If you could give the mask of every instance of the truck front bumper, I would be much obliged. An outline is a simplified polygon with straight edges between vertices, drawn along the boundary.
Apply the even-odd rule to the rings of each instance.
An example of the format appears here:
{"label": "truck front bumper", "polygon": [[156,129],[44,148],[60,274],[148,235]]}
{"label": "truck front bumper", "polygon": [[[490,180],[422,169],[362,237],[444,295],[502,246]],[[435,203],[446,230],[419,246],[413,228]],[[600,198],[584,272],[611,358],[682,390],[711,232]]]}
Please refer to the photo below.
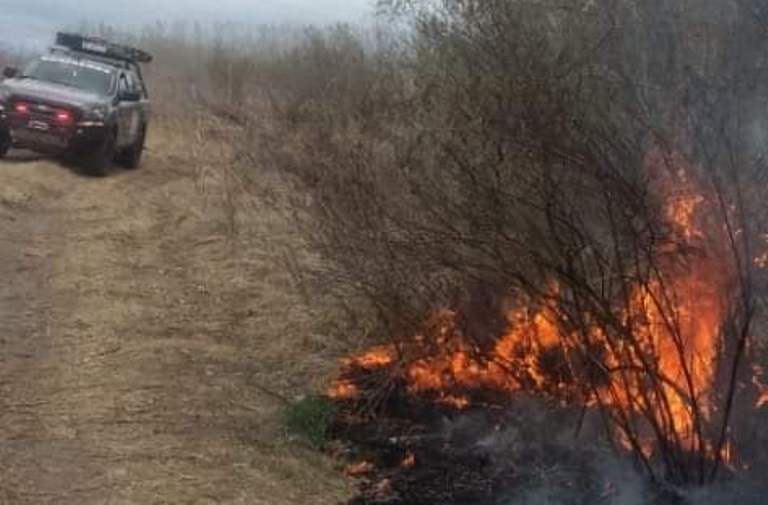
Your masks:
{"label": "truck front bumper", "polygon": [[0,115],[0,130],[10,136],[13,147],[24,148],[47,154],[58,154],[97,144],[103,141],[108,130],[106,124],[100,121],[81,121],[71,124],[63,125],[45,121],[31,119],[10,112],[2,111]]}

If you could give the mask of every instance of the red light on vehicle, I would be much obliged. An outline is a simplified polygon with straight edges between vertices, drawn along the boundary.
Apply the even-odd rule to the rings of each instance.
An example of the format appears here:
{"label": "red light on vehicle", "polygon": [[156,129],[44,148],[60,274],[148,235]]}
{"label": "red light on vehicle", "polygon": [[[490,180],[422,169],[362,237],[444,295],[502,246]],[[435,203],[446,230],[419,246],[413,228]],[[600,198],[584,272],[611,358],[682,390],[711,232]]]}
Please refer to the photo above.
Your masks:
{"label": "red light on vehicle", "polygon": [[15,105],[15,111],[20,114],[28,114],[29,112],[29,105],[26,103],[20,102]]}
{"label": "red light on vehicle", "polygon": [[56,118],[57,122],[64,124],[67,124],[72,122],[72,116],[70,112],[65,110],[57,110],[56,113]]}

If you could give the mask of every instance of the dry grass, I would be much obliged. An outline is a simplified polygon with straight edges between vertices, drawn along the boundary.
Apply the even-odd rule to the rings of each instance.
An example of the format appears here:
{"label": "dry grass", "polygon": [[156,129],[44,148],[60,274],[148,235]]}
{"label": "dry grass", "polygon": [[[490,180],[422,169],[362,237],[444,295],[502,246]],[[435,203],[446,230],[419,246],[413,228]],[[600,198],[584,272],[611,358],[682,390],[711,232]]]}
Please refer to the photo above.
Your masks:
{"label": "dry grass", "polygon": [[232,194],[227,190],[226,153],[218,144],[198,143],[167,123],[154,129],[144,169],[136,173],[119,173],[105,179],[85,179],[47,160],[2,162],[1,227],[6,238],[0,251],[7,286],[3,291],[3,338],[0,350],[0,424],[3,436],[0,440],[0,503],[240,503],[255,504],[338,503],[350,490],[328,459],[289,440],[281,422],[283,403],[275,397],[293,398],[315,389],[333,365],[334,350],[313,334],[317,327],[268,246],[282,225],[267,212],[251,214],[248,227],[233,228]]}

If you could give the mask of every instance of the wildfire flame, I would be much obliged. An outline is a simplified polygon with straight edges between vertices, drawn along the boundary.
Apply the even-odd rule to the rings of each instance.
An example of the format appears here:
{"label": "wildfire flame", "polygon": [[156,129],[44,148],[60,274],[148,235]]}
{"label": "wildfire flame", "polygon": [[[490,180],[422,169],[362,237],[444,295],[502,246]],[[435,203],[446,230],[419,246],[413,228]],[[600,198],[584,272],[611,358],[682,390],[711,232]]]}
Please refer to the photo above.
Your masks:
{"label": "wildfire flame", "polygon": [[375,468],[374,464],[369,461],[360,461],[360,462],[348,465],[345,470],[345,474],[351,477],[358,477],[366,475],[371,473]]}
{"label": "wildfire flame", "polygon": [[768,406],[768,389],[765,389],[767,390],[763,391],[756,405],[757,408],[761,408],[764,406]]}
{"label": "wildfire flame", "polygon": [[765,370],[759,366],[754,367],[753,384],[757,388],[759,395],[755,407],[757,408],[761,408],[768,405],[768,385],[763,384],[760,378],[765,375]]}
{"label": "wildfire flame", "polygon": [[[664,396],[665,410],[656,414],[686,449],[701,449],[702,439],[697,434],[697,415],[706,418],[714,414],[711,398],[716,374],[716,359],[721,346],[721,327],[727,312],[726,301],[732,289],[734,274],[721,264],[720,247],[727,242],[724,232],[703,227],[710,199],[696,189],[689,175],[689,168],[680,156],[653,151],[644,162],[658,172],[656,192],[665,202],[662,214],[673,238],[668,245],[660,248],[656,274],[632,286],[623,307],[622,327],[635,341],[630,347],[598,325],[588,330],[590,340],[600,352],[600,371],[605,377],[605,384],[588,396],[573,391],[574,385],[569,383],[576,365],[571,356],[571,346],[574,336],[563,328],[559,286],[553,281],[542,300],[522,300],[507,314],[508,328],[490,351],[483,351],[457,328],[455,312],[445,309],[432,314],[425,325],[425,331],[397,349],[394,345],[378,347],[345,361],[345,369],[375,370],[392,366],[402,356],[400,373],[410,393],[430,396],[440,402],[461,409],[471,405],[470,391],[481,389],[509,395],[522,390],[541,391],[557,397],[574,394],[587,404],[599,403],[638,413],[660,408],[653,394]],[[354,399],[360,392],[352,380],[340,379],[329,391],[331,398]],[[767,387],[758,400],[758,406],[768,405]],[[634,368],[651,371],[650,375],[626,372]],[[724,450],[726,459],[731,457],[733,450],[729,443]],[[649,381],[657,383],[656,393],[649,393]],[[674,169],[663,172],[658,167],[672,163]],[[649,456],[653,448],[649,443],[641,448]],[[679,261],[683,253],[687,261]]]}

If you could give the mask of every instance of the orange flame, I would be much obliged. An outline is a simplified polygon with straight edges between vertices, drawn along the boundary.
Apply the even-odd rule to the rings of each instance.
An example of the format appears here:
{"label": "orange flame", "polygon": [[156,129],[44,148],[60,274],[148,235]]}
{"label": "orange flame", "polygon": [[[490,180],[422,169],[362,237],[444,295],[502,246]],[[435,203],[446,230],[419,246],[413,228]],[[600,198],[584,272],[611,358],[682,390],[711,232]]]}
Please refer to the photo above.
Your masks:
{"label": "orange flame", "polygon": [[411,468],[415,466],[416,462],[416,457],[414,453],[409,451],[406,455],[402,462],[400,464],[401,467],[406,468]]}
{"label": "orange flame", "polygon": [[755,366],[754,369],[754,373],[752,381],[754,385],[757,389],[759,395],[756,403],[754,408],[761,408],[768,405],[768,385],[764,384],[761,379],[765,374],[765,370],[759,366]]}
{"label": "orange flame", "polygon": [[[679,155],[666,156],[655,150],[645,159],[655,173],[658,184],[656,192],[666,203],[662,214],[670,230],[670,243],[662,248],[656,262],[657,271],[644,281],[636,281],[623,310],[624,330],[634,338],[631,346],[616,336],[609,336],[596,324],[589,332],[589,338],[600,350],[601,372],[606,375],[606,384],[589,398],[580,397],[585,402],[599,402],[637,413],[660,408],[654,394],[664,396],[665,411],[656,413],[688,449],[698,449],[703,441],[697,434],[697,413],[705,419],[714,413],[711,398],[714,386],[716,358],[721,344],[721,326],[726,314],[726,302],[733,284],[733,274],[721,264],[721,248],[727,241],[723,231],[706,225],[709,198],[695,190],[689,168]],[[457,328],[455,312],[448,310],[436,311],[426,323],[427,330],[398,351],[394,345],[379,347],[345,361],[345,367],[369,370],[393,366],[397,356],[403,356],[402,376],[410,393],[430,395],[439,402],[462,409],[470,405],[470,391],[483,389],[508,394],[527,388],[560,396],[569,389],[568,380],[574,373],[569,344],[578,338],[563,331],[559,286],[552,282],[544,298],[520,305],[507,313],[508,329],[490,351],[483,351]],[[339,380],[328,393],[335,398],[353,398],[360,393],[354,383]],[[767,388],[761,396],[757,406],[768,405]],[[650,456],[652,446],[641,441],[643,450]],[[649,373],[621,373],[626,369],[645,370]],[[725,449],[727,459],[732,458],[733,449],[729,444]],[[658,167],[672,163],[673,170],[663,170]],[[649,381],[656,383],[654,392],[649,393]]]}
{"label": "orange flame", "polygon": [[756,404],[756,408],[761,408],[764,406],[768,406],[768,389],[766,389],[761,395]]}
{"label": "orange flame", "polygon": [[327,393],[330,398],[339,400],[348,399],[353,399],[359,397],[359,389],[356,384],[350,380],[338,380],[330,387]]}
{"label": "orange flame", "polygon": [[360,462],[348,465],[345,470],[345,474],[351,477],[360,477],[371,473],[375,468],[374,464],[369,461],[360,461]]}

